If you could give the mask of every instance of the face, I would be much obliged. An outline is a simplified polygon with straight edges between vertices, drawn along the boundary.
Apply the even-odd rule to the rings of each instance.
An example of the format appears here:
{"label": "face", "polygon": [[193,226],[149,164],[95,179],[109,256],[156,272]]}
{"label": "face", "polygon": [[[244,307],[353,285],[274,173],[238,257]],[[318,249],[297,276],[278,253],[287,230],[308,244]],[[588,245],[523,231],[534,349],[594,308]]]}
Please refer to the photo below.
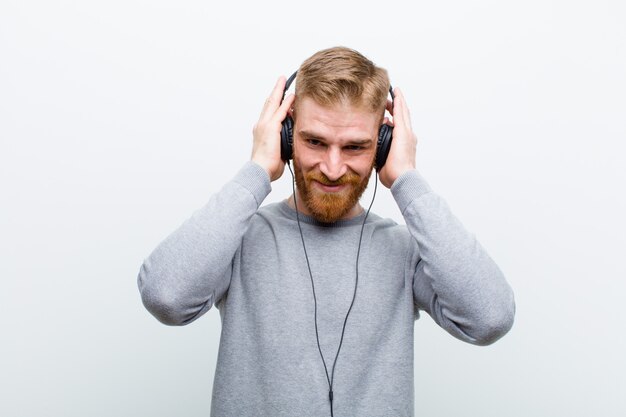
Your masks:
{"label": "face", "polygon": [[343,103],[327,107],[321,106],[307,96],[297,102],[297,111],[294,115],[294,165],[298,197],[299,204],[298,209],[320,221],[327,223],[356,216],[360,212],[359,199],[366,187],[374,164],[377,137],[382,115]]}

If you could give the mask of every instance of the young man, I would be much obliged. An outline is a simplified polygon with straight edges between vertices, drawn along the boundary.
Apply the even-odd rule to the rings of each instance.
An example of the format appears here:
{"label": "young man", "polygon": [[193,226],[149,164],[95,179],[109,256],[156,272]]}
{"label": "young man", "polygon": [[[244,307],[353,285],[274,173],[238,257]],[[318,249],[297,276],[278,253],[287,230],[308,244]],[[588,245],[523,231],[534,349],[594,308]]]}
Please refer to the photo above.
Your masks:
{"label": "young man", "polygon": [[[138,281],[144,304],[153,315],[166,324],[183,325],[195,320],[216,304],[222,317],[222,331],[212,399],[212,416],[412,416],[414,408],[413,365],[414,322],[420,309],[428,312],[440,326],[459,339],[481,345],[492,343],[509,331],[514,317],[514,297],[500,270],[415,169],[416,140],[403,94],[396,88],[394,102],[388,101],[389,81],[386,72],[355,51],[345,48],[332,48],[318,52],[304,62],[297,73],[296,92],[282,100],[286,80],[281,77],[268,98],[253,132],[254,141],[251,161],[204,206],[154,250],[141,267]],[[380,124],[392,122],[383,117],[386,107],[393,116],[392,143],[386,162],[377,167],[381,184],[390,189],[405,219],[406,227],[364,211],[358,202],[375,165]],[[259,207],[271,190],[270,183],[283,175],[285,163],[281,158],[281,127],[288,116],[293,118],[293,161],[297,190],[285,202]]]}

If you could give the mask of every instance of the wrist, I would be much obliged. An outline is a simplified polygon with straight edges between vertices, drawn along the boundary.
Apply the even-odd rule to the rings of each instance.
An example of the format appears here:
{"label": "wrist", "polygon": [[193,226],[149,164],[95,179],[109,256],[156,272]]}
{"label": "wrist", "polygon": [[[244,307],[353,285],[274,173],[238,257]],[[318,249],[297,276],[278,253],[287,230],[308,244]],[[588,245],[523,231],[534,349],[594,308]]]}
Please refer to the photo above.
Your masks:
{"label": "wrist", "polygon": [[414,164],[408,164],[399,168],[395,168],[393,176],[391,185],[392,184],[393,185],[397,179],[401,177],[407,173],[411,171],[414,171],[416,168]]}
{"label": "wrist", "polygon": [[414,171],[416,168],[414,164],[409,163],[401,166],[395,165],[385,165],[379,174],[381,181],[387,188],[391,188],[398,178],[409,172]]}
{"label": "wrist", "polygon": [[417,170],[416,170],[407,171],[396,179],[390,189],[390,190],[402,213],[410,203],[416,199],[433,191],[427,182]]}
{"label": "wrist", "polygon": [[252,157],[250,160],[262,168],[267,174],[270,179],[270,181],[274,181],[278,179],[282,175],[284,168],[284,164],[282,160],[277,163],[264,158]]}
{"label": "wrist", "polygon": [[255,163],[262,168],[263,168],[270,178],[272,177],[272,171],[269,163],[266,159],[254,156],[250,160]]}

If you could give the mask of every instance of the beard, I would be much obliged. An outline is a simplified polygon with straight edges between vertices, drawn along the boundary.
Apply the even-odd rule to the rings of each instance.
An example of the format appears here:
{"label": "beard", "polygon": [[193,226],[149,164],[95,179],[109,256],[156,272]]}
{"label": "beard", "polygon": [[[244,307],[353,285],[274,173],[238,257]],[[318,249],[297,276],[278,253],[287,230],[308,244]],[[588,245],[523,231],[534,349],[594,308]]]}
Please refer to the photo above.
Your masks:
{"label": "beard", "polygon": [[[340,219],[348,213],[358,202],[361,196],[367,187],[370,175],[365,176],[367,177],[362,178],[353,171],[349,171],[337,180],[332,181],[322,173],[318,171],[311,171],[304,173],[300,168],[295,158],[293,159],[294,166],[295,178],[299,196],[313,218],[324,223],[332,223]],[[337,185],[346,185],[343,190],[336,192],[324,192],[311,185],[314,180],[324,185],[334,186]],[[369,172],[370,174],[374,166],[373,162]]]}

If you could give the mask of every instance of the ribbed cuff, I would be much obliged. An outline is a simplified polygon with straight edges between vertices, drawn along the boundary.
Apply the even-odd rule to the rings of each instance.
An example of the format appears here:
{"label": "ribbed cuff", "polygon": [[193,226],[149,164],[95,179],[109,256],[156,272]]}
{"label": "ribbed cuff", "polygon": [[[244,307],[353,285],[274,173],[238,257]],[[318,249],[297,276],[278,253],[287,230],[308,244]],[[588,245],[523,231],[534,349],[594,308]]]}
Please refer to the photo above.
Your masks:
{"label": "ribbed cuff", "polygon": [[248,161],[233,178],[233,181],[248,190],[254,197],[259,206],[271,191],[271,181],[266,171],[258,164],[252,161]]}
{"label": "ribbed cuff", "polygon": [[395,180],[390,189],[402,213],[411,202],[419,197],[432,191],[430,187],[426,181],[417,170],[412,170],[403,174]]}

